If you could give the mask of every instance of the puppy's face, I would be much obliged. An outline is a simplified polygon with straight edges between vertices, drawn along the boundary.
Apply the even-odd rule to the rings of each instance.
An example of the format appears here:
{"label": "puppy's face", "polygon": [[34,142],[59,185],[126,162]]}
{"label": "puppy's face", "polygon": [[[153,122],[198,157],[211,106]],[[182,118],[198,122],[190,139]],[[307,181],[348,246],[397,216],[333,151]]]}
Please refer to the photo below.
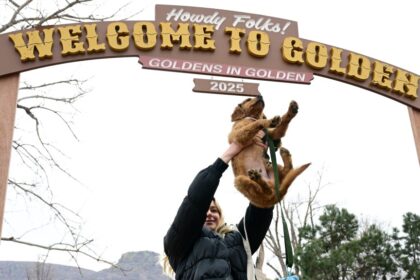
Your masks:
{"label": "puppy's face", "polygon": [[245,100],[241,103],[237,105],[234,111],[231,116],[231,119],[233,122],[248,117],[259,119],[263,115],[264,103],[262,96],[258,96],[254,98],[249,98]]}

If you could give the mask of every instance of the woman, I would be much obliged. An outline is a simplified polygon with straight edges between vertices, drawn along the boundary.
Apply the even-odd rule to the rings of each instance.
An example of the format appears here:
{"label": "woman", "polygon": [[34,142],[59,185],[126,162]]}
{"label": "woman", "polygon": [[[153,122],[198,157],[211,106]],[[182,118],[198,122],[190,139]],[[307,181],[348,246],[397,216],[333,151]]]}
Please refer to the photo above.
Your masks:
{"label": "woman", "polygon": [[[231,159],[245,147],[233,142],[222,156],[217,159],[213,164],[199,172],[189,187],[187,195],[180,206],[173,222],[164,238],[164,249],[169,263],[175,274],[176,279],[190,280],[197,279],[209,279],[244,280],[248,279],[247,273],[252,269],[252,254],[258,249],[263,240],[271,222],[274,208],[261,209],[249,204],[244,217],[237,226],[237,230],[227,228],[223,221],[222,211],[214,199],[214,195],[218,186],[221,177]],[[264,133],[260,133],[255,141],[262,145],[261,139]],[[248,255],[246,249],[250,247]]]}

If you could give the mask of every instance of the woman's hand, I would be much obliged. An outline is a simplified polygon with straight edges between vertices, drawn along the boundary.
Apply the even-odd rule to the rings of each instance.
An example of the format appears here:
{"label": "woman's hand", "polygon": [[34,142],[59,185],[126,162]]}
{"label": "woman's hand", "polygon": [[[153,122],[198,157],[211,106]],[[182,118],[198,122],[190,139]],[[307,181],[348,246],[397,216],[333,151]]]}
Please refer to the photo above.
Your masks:
{"label": "woman's hand", "polygon": [[267,148],[266,142],[265,144],[262,139],[264,138],[265,134],[263,130],[260,130],[253,139],[252,143],[262,147],[265,149]]}

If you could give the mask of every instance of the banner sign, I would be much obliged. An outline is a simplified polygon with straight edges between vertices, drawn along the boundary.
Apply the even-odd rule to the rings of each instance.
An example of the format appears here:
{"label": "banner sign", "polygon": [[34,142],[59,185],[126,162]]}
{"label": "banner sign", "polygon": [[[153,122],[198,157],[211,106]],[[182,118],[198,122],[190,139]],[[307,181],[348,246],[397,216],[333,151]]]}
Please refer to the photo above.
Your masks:
{"label": "banner sign", "polygon": [[230,65],[218,63],[193,61],[175,59],[144,56],[139,57],[139,63],[146,69],[152,69],[203,74],[223,76],[243,77],[243,78],[267,80],[289,82],[304,83],[309,84],[311,79],[313,78],[312,74],[289,71],[284,71],[280,70]]}
{"label": "banner sign", "polygon": [[419,88],[419,75],[390,64],[341,48],[299,37],[297,22],[290,20],[249,13],[206,8],[169,5],[155,5],[155,21],[142,20],[136,21],[95,22],[40,27],[33,29],[0,34],[0,77],[41,67],[63,63],[83,60],[129,56],[139,57],[139,62],[148,69],[195,73],[216,76],[226,76],[257,80],[265,80],[309,84],[315,74],[320,76],[351,84],[385,96],[413,108],[420,109]]}
{"label": "banner sign", "polygon": [[194,83],[193,91],[196,92],[212,93],[232,95],[251,96],[256,96],[261,94],[258,89],[259,83],[252,83],[232,81],[221,80],[217,80],[199,79],[195,78],[197,79],[193,79]]}

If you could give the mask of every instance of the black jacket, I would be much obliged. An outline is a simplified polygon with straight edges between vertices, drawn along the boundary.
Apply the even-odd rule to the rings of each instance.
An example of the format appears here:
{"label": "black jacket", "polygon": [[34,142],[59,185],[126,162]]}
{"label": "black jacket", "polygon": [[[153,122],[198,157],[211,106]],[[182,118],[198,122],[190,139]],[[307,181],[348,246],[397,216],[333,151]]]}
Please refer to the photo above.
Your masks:
{"label": "black jacket", "polygon": [[[243,218],[238,225],[239,231],[230,232],[223,237],[203,227],[208,209],[214,196],[223,172],[227,169],[228,165],[219,158],[213,164],[199,172],[189,187],[187,195],[180,206],[173,222],[164,238],[164,249],[170,263],[176,274],[176,279],[192,280],[205,279],[225,279],[230,276],[235,280],[246,280],[247,260],[247,255],[244,248],[242,239],[244,235]],[[246,227],[252,253],[256,251],[262,242],[272,220],[273,208],[265,209],[258,208],[250,204],[245,212]]]}

